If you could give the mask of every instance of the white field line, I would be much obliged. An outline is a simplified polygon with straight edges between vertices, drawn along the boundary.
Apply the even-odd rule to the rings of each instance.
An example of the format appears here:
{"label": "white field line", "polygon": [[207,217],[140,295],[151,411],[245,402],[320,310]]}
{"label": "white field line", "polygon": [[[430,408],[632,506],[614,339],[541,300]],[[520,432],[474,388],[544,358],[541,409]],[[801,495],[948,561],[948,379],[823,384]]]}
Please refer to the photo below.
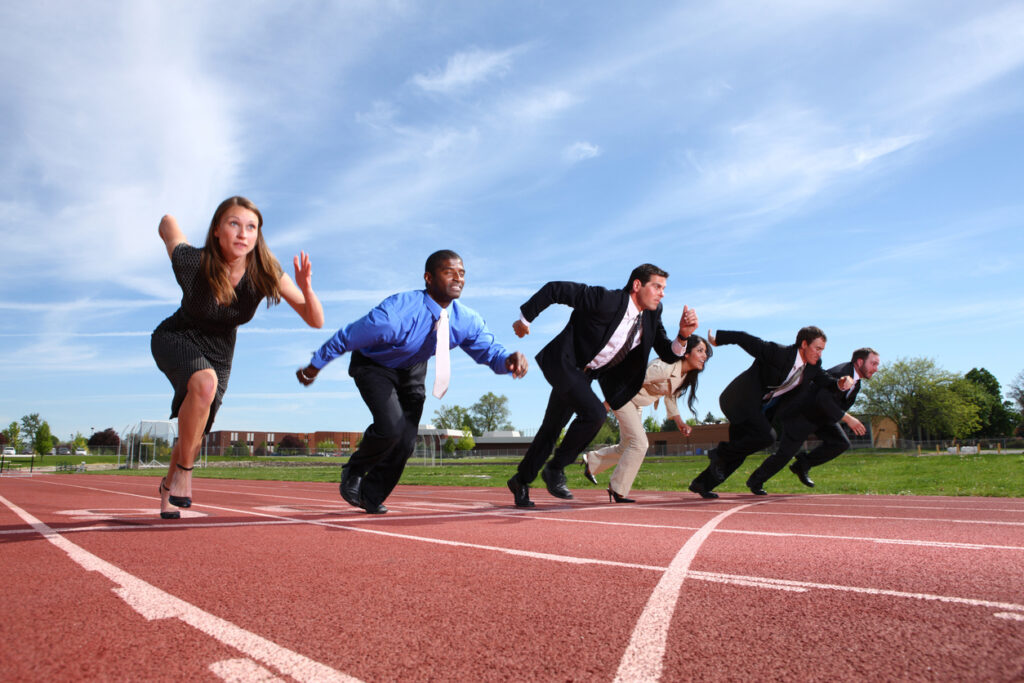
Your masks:
{"label": "white field line", "polygon": [[48,541],[64,552],[76,563],[88,571],[96,571],[118,586],[112,591],[148,620],[176,618],[222,643],[299,681],[335,681],[341,683],[358,683],[359,679],[348,676],[215,616],[144,581],[95,555],[66,539],[47,525],[0,495],[0,501]]}
{"label": "white field line", "polygon": [[704,542],[724,519],[747,506],[742,506],[724,511],[706,523],[689,538],[673,559],[652,592],[635,626],[615,677],[615,682],[660,681],[669,629],[681,588],[689,570],[689,566]]}

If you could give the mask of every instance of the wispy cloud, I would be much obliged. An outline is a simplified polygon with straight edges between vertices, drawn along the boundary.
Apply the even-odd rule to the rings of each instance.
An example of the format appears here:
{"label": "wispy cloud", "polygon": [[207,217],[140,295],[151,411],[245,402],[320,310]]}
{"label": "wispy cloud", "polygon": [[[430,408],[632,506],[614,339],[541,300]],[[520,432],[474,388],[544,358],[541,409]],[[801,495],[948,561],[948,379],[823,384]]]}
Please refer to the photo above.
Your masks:
{"label": "wispy cloud", "polygon": [[428,92],[448,93],[466,88],[475,84],[506,75],[512,69],[513,57],[523,48],[513,48],[501,51],[489,51],[478,49],[472,49],[457,53],[448,58],[446,65],[443,69],[413,76],[412,81],[418,87]]}

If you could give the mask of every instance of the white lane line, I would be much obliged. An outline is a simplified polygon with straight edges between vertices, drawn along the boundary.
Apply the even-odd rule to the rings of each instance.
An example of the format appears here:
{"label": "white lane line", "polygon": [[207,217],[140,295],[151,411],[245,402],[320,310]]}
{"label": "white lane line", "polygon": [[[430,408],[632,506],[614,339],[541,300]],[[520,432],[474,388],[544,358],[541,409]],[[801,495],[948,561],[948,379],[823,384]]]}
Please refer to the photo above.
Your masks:
{"label": "white lane line", "polygon": [[834,514],[814,513],[773,511],[760,511],[746,514],[815,517],[833,519],[860,519],[876,521],[919,521],[941,523],[980,524],[986,524],[1006,526],[1024,526],[1024,521],[975,520],[969,519],[906,517],[881,516],[875,515]]}
{"label": "white lane line", "polygon": [[53,545],[62,550],[75,562],[88,571],[96,571],[118,586],[112,591],[146,619],[176,618],[219,641],[299,681],[336,681],[340,683],[359,683],[358,679],[346,675],[213,615],[150,584],[119,568],[66,539],[53,529],[0,495],[0,501]]}
{"label": "white lane line", "polygon": [[999,618],[1010,620],[1020,621],[1024,622],[1024,613],[997,613],[992,616]]}
{"label": "white lane line", "polygon": [[[292,518],[246,510],[206,505],[209,509],[265,518],[264,522],[227,523],[223,526],[257,526],[263,524],[305,524],[446,546],[488,551],[529,558],[580,565],[587,564],[661,572],[667,572],[667,567],[543,553],[433,538],[351,526],[351,522],[371,519],[366,516],[343,520],[329,521]],[[1024,613],[1024,604],[996,602],[967,598],[828,584],[695,571],[688,574],[689,578],[713,582],[778,589],[794,588],[827,590],[860,594],[872,594],[1009,610]],[[183,524],[154,525],[150,526],[129,526],[132,530],[148,529],[174,529],[187,526]],[[722,512],[716,520],[754,505],[768,503],[772,501],[759,501]],[[427,516],[416,516],[416,518],[459,517],[478,516],[479,512]],[[215,525],[210,522],[188,526],[206,527]],[[133,496],[140,495],[123,492],[105,491],[111,493]],[[746,533],[717,529],[715,533]],[[411,516],[399,516],[394,519],[409,520]],[[528,519],[546,519],[525,514]],[[509,511],[503,514],[511,516],[516,513]],[[839,540],[849,540],[845,537],[833,537]],[[94,530],[105,530],[110,527],[100,527]],[[883,542],[889,539],[876,539]]]}
{"label": "white lane line", "polygon": [[616,674],[615,682],[660,681],[669,627],[683,582],[689,570],[689,566],[703,543],[723,520],[740,510],[761,503],[752,503],[724,511],[705,524],[689,538],[674,558],[653,591],[634,629]]}
{"label": "white lane line", "polygon": [[241,658],[237,659],[224,660],[210,664],[209,670],[227,683],[284,683],[283,679],[278,678],[269,671],[250,659]]}

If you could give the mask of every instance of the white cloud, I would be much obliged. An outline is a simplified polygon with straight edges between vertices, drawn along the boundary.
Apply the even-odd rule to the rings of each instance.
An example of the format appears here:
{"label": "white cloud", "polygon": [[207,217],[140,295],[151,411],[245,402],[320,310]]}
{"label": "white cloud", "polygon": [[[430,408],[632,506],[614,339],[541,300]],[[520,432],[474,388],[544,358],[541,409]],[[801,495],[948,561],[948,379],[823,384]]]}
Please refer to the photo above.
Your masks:
{"label": "white cloud", "polygon": [[515,48],[503,51],[487,51],[475,49],[457,53],[450,56],[444,69],[425,74],[416,74],[411,81],[422,89],[429,92],[450,93],[493,78],[505,76],[511,69],[513,57],[519,49]]}
{"label": "white cloud", "polygon": [[572,144],[565,148],[563,152],[563,158],[567,161],[574,163],[599,156],[602,152],[600,147],[589,142],[581,141]]}

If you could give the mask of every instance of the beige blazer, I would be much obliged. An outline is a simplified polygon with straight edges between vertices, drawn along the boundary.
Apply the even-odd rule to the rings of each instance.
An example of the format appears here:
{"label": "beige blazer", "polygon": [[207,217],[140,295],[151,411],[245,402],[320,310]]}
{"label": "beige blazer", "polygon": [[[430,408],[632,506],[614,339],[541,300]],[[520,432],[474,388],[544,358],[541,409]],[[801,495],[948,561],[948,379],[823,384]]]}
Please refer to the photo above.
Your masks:
{"label": "beige blazer", "polygon": [[654,359],[647,367],[644,382],[640,391],[631,401],[635,406],[642,407],[654,404],[656,409],[660,399],[664,396],[667,416],[671,418],[679,414],[676,398],[676,393],[683,382],[684,377],[681,369],[682,361],[680,360],[673,363],[667,363],[659,359]]}

